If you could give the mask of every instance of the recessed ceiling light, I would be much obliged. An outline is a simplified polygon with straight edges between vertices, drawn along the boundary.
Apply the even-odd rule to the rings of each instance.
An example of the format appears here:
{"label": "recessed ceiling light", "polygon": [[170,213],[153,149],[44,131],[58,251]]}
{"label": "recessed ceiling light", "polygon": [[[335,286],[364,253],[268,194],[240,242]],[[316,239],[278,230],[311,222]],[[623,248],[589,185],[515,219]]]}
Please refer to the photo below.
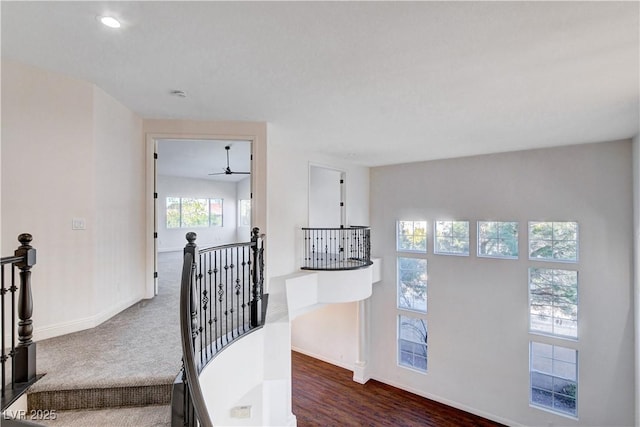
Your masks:
{"label": "recessed ceiling light", "polygon": [[102,24],[111,28],[119,28],[121,27],[121,23],[115,18],[110,16],[99,16],[98,18]]}

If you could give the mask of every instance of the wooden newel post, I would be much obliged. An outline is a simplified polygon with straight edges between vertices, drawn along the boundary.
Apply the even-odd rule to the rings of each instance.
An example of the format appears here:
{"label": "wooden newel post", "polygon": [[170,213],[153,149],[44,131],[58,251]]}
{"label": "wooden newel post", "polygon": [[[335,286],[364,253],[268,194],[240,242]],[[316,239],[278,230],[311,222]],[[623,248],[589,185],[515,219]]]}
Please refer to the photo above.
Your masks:
{"label": "wooden newel post", "polygon": [[196,243],[195,243],[197,236],[198,235],[194,232],[188,232],[186,235],[186,239],[188,243],[185,246],[183,254],[190,253],[192,254],[194,258],[192,259],[196,260],[195,255],[197,247]]}
{"label": "wooden newel post", "polygon": [[[184,254],[190,253],[192,255],[191,276],[193,278],[194,271],[198,260],[198,251],[196,243],[197,234],[194,232],[187,232],[186,237],[187,243],[184,249]],[[189,293],[190,295],[190,308],[191,316],[192,338],[195,341],[199,331],[198,313],[197,309],[198,307],[195,296],[196,289],[192,288]],[[194,285],[191,281],[188,282]]]}
{"label": "wooden newel post", "polygon": [[259,228],[255,226],[252,230],[252,236],[251,240],[252,244],[252,263],[253,265],[251,281],[252,279],[252,288],[251,311],[250,317],[251,321],[251,327],[256,327],[262,325],[262,295],[263,291],[262,287],[263,279],[263,248],[259,233]]}
{"label": "wooden newel post", "polygon": [[26,233],[18,235],[18,241],[22,244],[15,252],[15,256],[19,256],[23,258],[16,266],[20,269],[20,285],[18,301],[18,315],[19,319],[18,328],[18,337],[19,343],[16,348],[15,361],[15,372],[14,380],[18,383],[23,383],[28,382],[35,378],[36,374],[36,343],[32,341],[33,328],[32,323],[33,305],[31,283],[31,269],[36,263],[36,250],[30,244],[33,239],[31,235]]}

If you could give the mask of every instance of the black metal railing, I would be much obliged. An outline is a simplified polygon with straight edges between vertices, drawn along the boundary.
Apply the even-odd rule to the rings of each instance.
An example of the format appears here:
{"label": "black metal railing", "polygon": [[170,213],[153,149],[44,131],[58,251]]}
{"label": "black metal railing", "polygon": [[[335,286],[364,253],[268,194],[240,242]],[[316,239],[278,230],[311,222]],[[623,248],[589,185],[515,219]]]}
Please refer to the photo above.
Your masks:
{"label": "black metal railing", "polygon": [[257,228],[253,228],[251,242],[227,245],[199,250],[196,245],[196,233],[187,233],[181,284],[180,317],[183,354],[183,367],[174,385],[172,400],[172,426],[212,426],[203,397],[198,378],[201,371],[219,352],[239,338],[264,325],[267,297],[264,293],[264,241]]}
{"label": "black metal railing", "polygon": [[304,240],[304,260],[301,268],[307,270],[348,270],[362,268],[371,265],[370,228],[365,226],[352,226],[345,228],[303,228]]}
{"label": "black metal railing", "polygon": [[[26,233],[18,235],[18,240],[21,244],[15,251],[13,256],[1,258],[0,285],[0,307],[1,329],[0,357],[1,365],[1,410],[3,411],[24,393],[28,387],[36,381],[36,343],[32,341],[33,326],[31,317],[33,312],[31,281],[31,269],[36,263],[36,250],[31,246],[32,236]],[[19,277],[15,277],[18,270]]]}

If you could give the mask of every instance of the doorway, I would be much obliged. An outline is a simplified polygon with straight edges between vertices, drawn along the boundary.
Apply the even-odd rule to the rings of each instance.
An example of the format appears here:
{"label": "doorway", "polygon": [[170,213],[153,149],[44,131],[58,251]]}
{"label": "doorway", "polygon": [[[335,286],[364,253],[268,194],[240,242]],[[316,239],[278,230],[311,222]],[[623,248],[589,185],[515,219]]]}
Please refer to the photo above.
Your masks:
{"label": "doorway", "polygon": [[343,171],[323,166],[310,164],[309,169],[309,228],[340,228],[346,225],[345,184],[346,173]]}
{"label": "doorway", "polygon": [[[159,260],[168,259],[173,263],[181,258],[181,253],[186,243],[185,233],[193,232],[197,234],[196,244],[202,248],[250,240],[252,217],[252,140],[197,139],[160,139],[154,141],[155,156],[154,229],[154,294],[159,294],[158,275],[169,270],[164,266],[158,266]],[[177,268],[181,269],[182,264],[178,261]]]}

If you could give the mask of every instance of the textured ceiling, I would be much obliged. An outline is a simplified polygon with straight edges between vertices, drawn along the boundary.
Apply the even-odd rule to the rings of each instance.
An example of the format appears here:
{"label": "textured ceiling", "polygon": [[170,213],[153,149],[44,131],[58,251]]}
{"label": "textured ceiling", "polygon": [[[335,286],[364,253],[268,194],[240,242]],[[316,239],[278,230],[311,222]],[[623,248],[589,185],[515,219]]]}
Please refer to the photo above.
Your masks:
{"label": "textured ceiling", "polygon": [[[633,137],[639,128],[639,2],[125,2],[1,2],[2,56],[93,82],[144,118],[186,118],[200,120],[245,120],[270,122],[269,143],[320,151],[370,166],[548,146],[604,141]],[[110,12],[124,22],[120,30],[107,29],[94,18]],[[169,95],[174,88],[187,92],[186,99]]]}
{"label": "textured ceiling", "polygon": [[158,141],[157,154],[158,152],[157,169],[158,175],[163,175],[231,182],[236,182],[246,179],[249,175],[240,174],[226,175],[208,175],[212,173],[222,173],[227,166],[225,146],[230,146],[229,155],[229,161],[230,169],[235,172],[242,172],[251,171],[251,141],[199,140],[174,140],[166,139]]}

